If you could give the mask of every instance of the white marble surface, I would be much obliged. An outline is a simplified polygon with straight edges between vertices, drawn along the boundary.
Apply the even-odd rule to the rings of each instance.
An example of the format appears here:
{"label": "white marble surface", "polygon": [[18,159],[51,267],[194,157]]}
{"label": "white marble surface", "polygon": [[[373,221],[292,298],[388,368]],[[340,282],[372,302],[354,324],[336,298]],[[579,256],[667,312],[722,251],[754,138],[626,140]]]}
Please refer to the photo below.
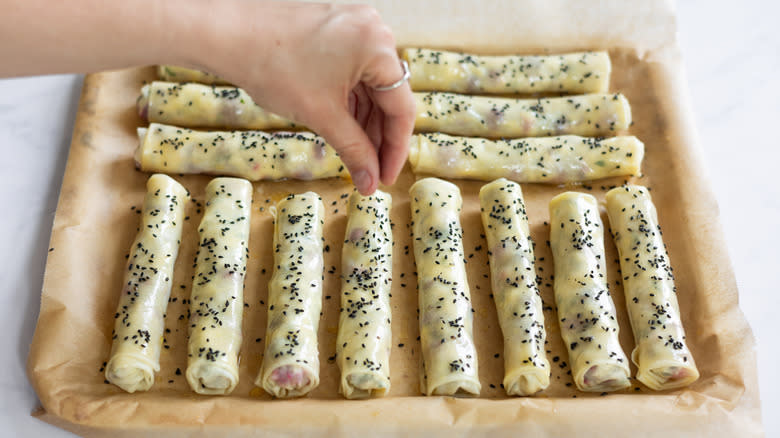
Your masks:
{"label": "white marble surface", "polygon": [[[687,68],[689,86],[705,164],[720,207],[722,222],[740,290],[741,307],[750,321],[758,342],[760,384],[766,436],[780,436],[780,387],[777,370],[779,341],[772,311],[780,308],[780,294],[775,275],[780,263],[780,184],[778,180],[780,149],[775,132],[780,114],[780,35],[777,25],[780,3],[755,0],[739,2],[729,1],[683,0],[678,5],[680,39]],[[0,436],[73,436],[29,416],[39,404],[25,374],[25,363],[37,316],[48,241],[65,164],[82,79],[77,75],[39,78],[0,80],[0,149],[9,159],[0,161],[0,198],[9,209],[0,218],[0,284],[6,285],[0,292],[0,319],[6,328],[0,343],[6,359],[0,362]]]}

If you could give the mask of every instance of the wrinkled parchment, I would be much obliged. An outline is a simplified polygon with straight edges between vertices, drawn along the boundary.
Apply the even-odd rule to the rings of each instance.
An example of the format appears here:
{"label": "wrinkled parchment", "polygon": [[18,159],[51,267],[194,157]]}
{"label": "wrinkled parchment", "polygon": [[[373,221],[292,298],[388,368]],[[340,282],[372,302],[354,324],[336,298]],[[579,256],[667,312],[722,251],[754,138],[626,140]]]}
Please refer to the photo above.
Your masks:
{"label": "wrinkled parchment", "polygon": [[[738,305],[737,288],[719,222],[718,209],[702,171],[675,34],[674,6],[667,2],[578,2],[573,0],[472,2],[443,0],[424,2],[380,0],[375,3],[395,32],[398,45],[468,50],[481,53],[533,53],[608,48],[614,65],[610,90],[625,93],[632,105],[635,123],[629,131],[645,142],[644,176],[629,180],[651,187],[676,277],[682,318],[702,378],[687,389],[656,394],[633,379],[631,389],[606,396],[575,391],[554,311],[547,203],[553,196],[567,189],[588,191],[603,204],[605,190],[624,181],[621,177],[568,188],[523,184],[536,255],[548,337],[548,355],[553,367],[550,387],[533,398],[507,398],[500,386],[503,376],[502,339],[490,291],[485,240],[481,236],[478,195],[482,182],[457,181],[464,198],[462,221],[469,282],[476,312],[474,323],[483,391],[478,399],[419,396],[420,356],[415,269],[411,249],[408,189],[415,179],[407,166],[395,186],[383,189],[393,194],[392,220],[395,225],[391,375],[392,389],[385,399],[347,402],[338,393],[338,369],[334,358],[339,306],[340,257],[350,185],[344,181],[255,183],[239,386],[229,397],[199,396],[190,391],[183,374],[186,366],[186,303],[191,287],[192,266],[202,208],[195,202],[190,205],[167,318],[161,368],[150,392],[129,394],[103,381],[102,365],[109,357],[113,319],[127,253],[140,218],[130,206],[141,207],[147,176],[134,169],[135,128],[141,125],[133,106],[141,85],[155,77],[153,67],[89,75],[85,82],[51,240],[39,318],[28,362],[28,373],[44,408],[35,415],[46,421],[86,436],[298,435],[303,436],[361,435],[489,436],[599,436],[633,434],[645,436],[762,436],[753,336]],[[268,207],[288,193],[311,190],[321,193],[326,207],[323,317],[319,326],[321,385],[306,398],[286,401],[272,399],[252,383],[260,367],[266,323],[267,284],[272,272],[272,220]],[[618,312],[623,349],[631,351],[633,342],[619,279],[616,248],[608,238],[606,245],[610,285]],[[175,176],[201,203],[208,176]]]}

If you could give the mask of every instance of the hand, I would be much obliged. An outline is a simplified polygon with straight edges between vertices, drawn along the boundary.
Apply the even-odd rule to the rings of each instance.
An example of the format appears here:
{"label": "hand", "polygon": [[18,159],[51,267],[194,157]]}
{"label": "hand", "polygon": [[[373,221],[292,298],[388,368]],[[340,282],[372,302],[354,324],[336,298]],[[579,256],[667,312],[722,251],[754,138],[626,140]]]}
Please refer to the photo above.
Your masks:
{"label": "hand", "polygon": [[375,91],[373,87],[390,85],[403,75],[391,32],[373,8],[362,5],[343,5],[247,0],[136,0],[132,2],[95,0],[74,0],[68,2],[0,0],[6,23],[0,29],[0,77],[30,74],[95,71],[136,65],[175,64],[213,72],[246,89],[262,107],[305,125],[324,137],[339,152],[361,194],[373,193],[380,179],[385,185],[393,183],[404,164],[415,117],[413,96],[407,83],[392,91]]}
{"label": "hand", "polygon": [[373,8],[361,5],[337,5],[285,2],[237,1],[221,4],[220,18],[212,35],[214,46],[201,52],[203,67],[246,89],[263,108],[303,124],[324,137],[338,152],[351,174],[356,187],[363,194],[373,193],[380,180],[388,185],[394,182],[405,162],[415,117],[413,97],[408,83],[390,91],[377,91],[372,88],[392,84],[404,75],[396,51],[393,35]]}

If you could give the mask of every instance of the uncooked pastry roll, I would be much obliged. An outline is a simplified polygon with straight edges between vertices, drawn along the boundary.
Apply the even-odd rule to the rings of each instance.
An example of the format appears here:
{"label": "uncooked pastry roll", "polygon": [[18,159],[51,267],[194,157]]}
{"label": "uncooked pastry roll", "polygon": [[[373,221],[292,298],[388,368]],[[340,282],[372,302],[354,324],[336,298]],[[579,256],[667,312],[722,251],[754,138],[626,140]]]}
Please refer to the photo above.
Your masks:
{"label": "uncooked pastry roll", "polygon": [[303,396],[319,385],[318,330],[322,300],[323,258],[323,241],[322,232],[324,209],[321,199],[315,192],[290,195],[276,205],[273,243],[275,269],[268,287],[268,318],[265,350],[261,369],[255,381],[256,385],[275,397],[286,398]]}
{"label": "uncooked pastry roll", "polygon": [[143,391],[150,389],[154,382],[154,375],[160,368],[159,359],[163,335],[164,319],[172,284],[173,272],[178,253],[182,231],[185,205],[189,197],[187,190],[177,182],[168,176],[157,174],[149,178],[142,212],[141,225],[131,247],[122,290],[116,311],[111,354],[105,373],[107,380],[128,392]]}
{"label": "uncooked pastry roll", "polygon": [[631,356],[638,368],[637,379],[654,390],[667,390],[686,386],[698,379],[699,373],[687,344],[677,299],[673,272],[662,236],[655,207],[647,187],[631,185],[613,189],[606,194],[607,208],[614,240],[618,250],[627,306],[635,341],[635,347]]}
{"label": "uncooked pastry roll", "polygon": [[503,385],[508,395],[531,395],[546,388],[550,381],[550,366],[545,353],[546,332],[544,325],[543,304],[536,281],[533,246],[530,236],[527,215],[520,185],[502,178],[483,186],[479,193],[482,220],[487,241],[492,288],[500,326],[504,337],[504,365],[505,369]]}
{"label": "uncooked pastry roll", "polygon": [[229,85],[229,82],[217,76],[207,72],[193,69],[169,65],[159,65],[157,73],[159,79],[163,81],[176,82],[193,82],[205,84],[224,85]]}
{"label": "uncooked pastry roll", "polygon": [[609,55],[605,52],[585,52],[555,55],[535,56],[531,55],[487,56],[426,49],[411,48],[402,50],[402,57],[409,62],[411,75],[410,84],[414,91],[443,91],[472,94],[504,94],[549,92],[578,94],[591,93],[600,93],[608,91],[611,66]]}
{"label": "uncooked pastry roll", "polygon": [[585,136],[611,135],[628,128],[631,122],[631,113],[628,101],[622,94],[593,94],[551,98],[520,99],[463,95],[450,93],[432,92],[428,93],[414,93],[417,113],[415,130],[422,132],[440,132],[456,135],[497,138],[534,137],[570,134]]}
{"label": "uncooked pastry roll", "polygon": [[615,391],[629,386],[630,371],[627,359],[619,342],[619,331],[615,307],[608,289],[602,224],[596,199],[590,195],[574,192],[566,192],[553,198],[549,204],[551,235],[550,240],[554,263],[554,289],[561,334],[568,351],[574,382],[580,390],[591,392]]}
{"label": "uncooked pastry roll", "polygon": [[138,114],[144,120],[154,123],[161,123],[194,128],[239,129],[289,129],[297,127],[293,122],[267,111],[256,105],[250,96],[242,89],[234,87],[206,85],[193,83],[177,83],[156,81],[142,87],[137,103]]}
{"label": "uncooked pastry roll", "polygon": [[434,178],[426,178],[416,182],[410,189],[415,261],[418,275],[420,335],[424,368],[420,388],[425,395],[449,395],[460,394],[479,395],[481,387],[478,377],[477,354],[473,338],[473,318],[469,287],[466,276],[462,238],[462,230],[459,218],[462,202],[458,187],[448,182]]}
{"label": "uncooked pastry roll", "polygon": [[644,144],[634,136],[622,136],[606,138],[596,138],[573,136],[527,138],[494,141],[482,138],[457,137],[436,133],[413,135],[410,147],[409,160],[414,172],[434,175],[439,177],[490,180],[501,177],[524,183],[560,183],[586,181],[609,177],[634,175],[639,174],[644,152]]}
{"label": "uncooked pastry roll", "polygon": [[342,283],[340,317],[336,348],[338,366],[341,372],[340,392],[348,399],[355,399],[386,395],[390,388],[391,317],[390,294],[392,275],[392,253],[393,239],[390,221],[391,195],[378,190],[372,196],[363,196],[354,191],[349,200],[348,219],[342,253]]}
{"label": "uncooked pastry roll", "polygon": [[187,381],[194,391],[201,394],[230,394],[236,386],[239,378],[238,369],[239,355],[242,339],[243,291],[248,253],[252,191],[252,184],[246,180],[234,178],[215,178],[206,186],[206,207],[199,228],[200,240],[190,301],[190,319],[188,351]]}
{"label": "uncooked pastry roll", "polygon": [[242,177],[253,181],[290,179],[311,180],[338,176],[345,177],[349,174],[335,150],[320,137],[308,132],[216,131],[198,131],[161,124],[152,124],[147,128],[138,128],[139,146],[135,155],[136,167],[143,171],[160,172],[179,174],[211,174]]}

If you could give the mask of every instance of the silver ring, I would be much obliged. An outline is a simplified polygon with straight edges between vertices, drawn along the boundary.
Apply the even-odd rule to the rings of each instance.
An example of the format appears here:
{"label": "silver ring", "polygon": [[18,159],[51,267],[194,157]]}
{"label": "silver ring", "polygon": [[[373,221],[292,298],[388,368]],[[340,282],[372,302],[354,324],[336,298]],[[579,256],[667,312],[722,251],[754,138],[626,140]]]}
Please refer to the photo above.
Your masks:
{"label": "silver ring", "polygon": [[395,82],[387,86],[373,87],[374,91],[387,91],[392,90],[398,88],[403,85],[407,81],[408,81],[411,75],[407,61],[401,59],[401,65],[403,69],[404,73],[402,78]]}

